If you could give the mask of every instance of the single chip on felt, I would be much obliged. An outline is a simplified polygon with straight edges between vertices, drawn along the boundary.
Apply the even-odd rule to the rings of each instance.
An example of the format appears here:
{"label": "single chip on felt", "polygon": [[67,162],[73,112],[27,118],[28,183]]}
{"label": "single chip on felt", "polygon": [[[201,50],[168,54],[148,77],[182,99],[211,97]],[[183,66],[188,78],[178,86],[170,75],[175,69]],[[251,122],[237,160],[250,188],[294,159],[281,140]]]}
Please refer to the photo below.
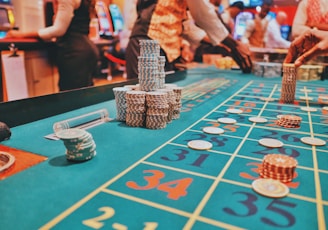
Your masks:
{"label": "single chip on felt", "polygon": [[56,136],[59,138],[64,140],[68,139],[74,139],[79,138],[85,135],[86,131],[82,129],[74,128],[69,128],[71,129],[66,129],[56,132]]}
{"label": "single chip on felt", "polygon": [[7,126],[8,125],[2,122],[0,122],[0,141],[3,141],[9,139],[11,136],[11,131],[9,127]]}
{"label": "single chip on felt", "polygon": [[312,90],[310,89],[300,89],[301,92],[312,92]]}
{"label": "single chip on felt", "polygon": [[263,123],[267,122],[267,119],[262,117],[251,117],[250,116],[249,121],[256,123]]}
{"label": "single chip on felt", "polygon": [[239,109],[227,109],[226,112],[233,114],[239,114],[243,112],[243,110]]}
{"label": "single chip on felt", "polygon": [[266,147],[277,148],[284,146],[282,145],[284,144],[280,141],[275,139],[269,138],[262,138],[264,139],[260,139],[259,142],[262,145]]}
{"label": "single chip on felt", "polygon": [[260,96],[260,100],[270,102],[277,100],[275,98],[261,97]]}
{"label": "single chip on felt", "polygon": [[289,188],[284,184],[277,180],[270,179],[266,179],[260,178],[262,179],[257,179],[252,182],[252,187],[254,191],[262,195],[273,198],[279,198],[287,196],[289,193]]}
{"label": "single chip on felt", "polygon": [[237,122],[235,119],[231,118],[220,118],[219,117],[218,122],[226,124],[233,124]]}
{"label": "single chip on felt", "polygon": [[308,107],[301,107],[302,112],[303,111],[310,112],[315,112],[318,110],[316,108]]}
{"label": "single chip on felt", "polygon": [[313,97],[300,96],[299,98],[302,100],[306,100],[311,101],[313,100]]}
{"label": "single chip on felt", "polygon": [[210,134],[223,134],[224,132],[224,130],[220,128],[211,126],[207,127],[204,127],[203,130],[202,128],[203,132]]}
{"label": "single chip on felt", "polygon": [[0,172],[1,172],[7,169],[13,165],[15,161],[15,157],[12,155],[6,152],[0,152]]}
{"label": "single chip on felt", "polygon": [[200,150],[207,150],[211,149],[213,145],[210,142],[202,140],[193,140],[188,142],[188,147],[193,149]]}
{"label": "single chip on felt", "polygon": [[310,137],[302,137],[301,140],[303,143],[316,146],[321,146],[326,145],[326,141],[322,140],[322,139]]}
{"label": "single chip on felt", "polygon": [[318,98],[324,100],[328,100],[328,95],[319,95]]}

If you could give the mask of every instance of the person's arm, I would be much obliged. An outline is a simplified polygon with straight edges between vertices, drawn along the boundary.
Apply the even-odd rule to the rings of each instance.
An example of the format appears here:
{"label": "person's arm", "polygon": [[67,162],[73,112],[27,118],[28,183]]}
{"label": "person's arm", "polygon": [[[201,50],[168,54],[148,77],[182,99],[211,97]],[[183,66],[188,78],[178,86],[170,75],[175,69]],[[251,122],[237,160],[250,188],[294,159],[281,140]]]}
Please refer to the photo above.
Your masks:
{"label": "person's arm", "polygon": [[246,22],[246,26],[243,36],[241,38],[241,42],[245,44],[249,44],[249,38],[253,32],[255,27],[255,25],[254,20],[247,20]]}
{"label": "person's arm", "polygon": [[319,29],[317,30],[321,30],[328,31],[328,24],[318,23],[312,23],[314,24],[307,23],[307,26],[313,29],[314,28]]}
{"label": "person's arm", "polygon": [[292,26],[292,37],[294,38],[299,36],[309,29],[310,29],[310,27],[306,25],[308,19],[306,10],[307,0],[302,0],[299,4],[296,11],[296,14],[295,14]]}
{"label": "person's arm", "polygon": [[75,7],[78,7],[78,0],[58,0],[58,4],[56,6],[56,14],[55,19],[53,25],[45,28],[43,28],[38,31],[31,31],[25,32],[12,30],[7,33],[6,37],[9,38],[40,38],[44,40],[50,40],[57,37],[64,35],[66,32],[74,15],[74,11]]}
{"label": "person's arm", "polygon": [[292,42],[286,57],[284,61],[286,63],[295,63],[296,67],[300,66],[315,57],[319,55],[324,55],[328,54],[328,31],[321,31],[316,29],[312,29],[305,32],[300,36]]}
{"label": "person's arm", "polygon": [[137,18],[137,0],[125,0],[124,3],[124,9],[123,13],[125,25],[126,29],[131,31]]}
{"label": "person's arm", "polygon": [[[267,31],[268,43],[273,43],[271,44],[267,44],[267,47],[274,48],[289,48],[290,44],[290,42],[284,39],[281,34],[280,27],[276,21],[271,21],[268,25]],[[276,19],[271,19],[274,20]]]}
{"label": "person's arm", "polygon": [[216,13],[214,8],[209,1],[200,0],[200,1],[191,0],[187,0],[187,4],[191,15],[197,25],[204,30],[205,30],[211,41],[213,45],[216,45],[222,42],[229,34],[228,30],[225,27],[218,17],[217,13]]}
{"label": "person's arm", "polygon": [[50,39],[62,36],[65,34],[69,26],[74,15],[74,10],[78,7],[77,2],[79,1],[69,0],[58,0],[58,6],[55,18],[53,25],[39,30],[38,33],[40,37],[41,38],[45,40],[50,40]]}
{"label": "person's arm", "polygon": [[193,49],[197,48],[200,44],[204,37],[206,37],[206,32],[197,26],[196,26],[194,21],[191,16],[189,12],[188,11],[188,16],[186,20],[184,21],[183,22],[183,28],[182,37],[189,42]]}
{"label": "person's arm", "polygon": [[249,48],[239,42],[234,40],[219,18],[214,8],[208,1],[204,0],[197,1],[193,0],[187,0],[187,4],[190,12],[197,25],[205,31],[210,39],[213,45],[218,45],[221,43],[226,46],[230,49],[231,56],[236,62],[240,67],[244,73],[249,73],[252,69],[252,63],[250,57],[250,53]]}

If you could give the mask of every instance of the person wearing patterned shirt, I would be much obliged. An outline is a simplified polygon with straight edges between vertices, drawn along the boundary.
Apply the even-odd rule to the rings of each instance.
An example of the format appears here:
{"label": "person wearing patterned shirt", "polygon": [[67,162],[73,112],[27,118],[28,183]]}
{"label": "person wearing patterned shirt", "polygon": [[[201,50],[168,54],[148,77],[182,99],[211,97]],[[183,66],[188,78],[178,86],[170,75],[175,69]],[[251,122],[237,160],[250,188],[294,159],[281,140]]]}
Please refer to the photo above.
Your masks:
{"label": "person wearing patterned shirt", "polygon": [[325,30],[328,31],[328,1],[326,0],[302,0],[299,4],[296,12],[292,26],[292,37],[294,38],[302,34],[309,29],[314,28],[321,30]]}
{"label": "person wearing patterned shirt", "polygon": [[159,41],[161,49],[161,55],[166,56],[166,63],[165,70],[175,70],[175,65],[179,60],[181,52],[183,21],[186,17],[188,8],[193,18],[199,27],[205,30],[213,45],[221,43],[230,48],[234,58],[244,72],[251,72],[252,66],[250,58],[250,53],[248,47],[233,39],[218,17],[214,9],[208,1],[204,0],[197,1],[191,0],[173,0],[169,1],[163,0],[138,0],[137,7],[138,16],[132,31],[126,53],[126,69],[128,78],[138,78],[138,58],[140,51],[139,40],[144,39],[150,39]]}
{"label": "person wearing patterned shirt", "polygon": [[285,24],[287,19],[287,15],[285,12],[281,11],[280,11],[276,13],[276,18],[271,20],[270,21],[268,25],[267,32],[267,40],[266,47],[269,48],[289,48],[290,44],[290,41],[287,40],[282,37],[281,30],[281,26]]}

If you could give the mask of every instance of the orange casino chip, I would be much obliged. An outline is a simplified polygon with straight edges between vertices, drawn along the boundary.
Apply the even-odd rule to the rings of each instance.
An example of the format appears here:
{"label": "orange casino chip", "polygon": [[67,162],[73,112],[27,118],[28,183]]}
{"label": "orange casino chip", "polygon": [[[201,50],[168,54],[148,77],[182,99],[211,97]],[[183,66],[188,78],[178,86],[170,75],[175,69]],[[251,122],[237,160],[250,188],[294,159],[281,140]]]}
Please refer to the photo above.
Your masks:
{"label": "orange casino chip", "polygon": [[267,162],[272,165],[279,167],[296,167],[298,163],[293,157],[285,156],[287,155],[277,154],[269,154],[264,157],[264,161]]}
{"label": "orange casino chip", "polygon": [[285,155],[279,154],[269,154],[264,157],[262,164],[259,171],[260,171],[260,176],[264,178],[269,178],[281,181],[282,182],[289,182],[293,179],[296,167],[298,163],[294,158]]}

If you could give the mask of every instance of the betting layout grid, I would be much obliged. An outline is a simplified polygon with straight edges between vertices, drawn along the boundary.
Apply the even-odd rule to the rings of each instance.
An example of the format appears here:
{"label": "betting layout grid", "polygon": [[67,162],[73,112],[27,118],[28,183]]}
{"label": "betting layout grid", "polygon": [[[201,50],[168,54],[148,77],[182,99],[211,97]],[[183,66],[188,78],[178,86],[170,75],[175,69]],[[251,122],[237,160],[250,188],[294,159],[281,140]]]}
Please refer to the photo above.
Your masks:
{"label": "betting layout grid", "polygon": [[[322,163],[327,161],[327,147],[313,147],[300,142],[301,137],[309,134],[311,129],[318,136],[327,139],[326,131],[328,119],[324,110],[319,110],[315,113],[299,110],[300,106],[309,105],[307,100],[296,105],[285,105],[277,103],[280,93],[279,84],[263,84],[259,82],[251,82],[185,131],[142,159],[120,177],[104,185],[103,190],[106,194],[101,193],[91,199],[93,209],[99,204],[99,215],[94,218],[86,217],[90,207],[89,202],[72,214],[73,218],[84,219],[83,224],[91,227],[108,225],[117,226],[128,226],[126,210],[122,206],[127,205],[133,209],[145,210],[147,218],[141,214],[133,217],[129,216],[131,222],[140,222],[138,227],[168,227],[181,228],[185,226],[210,229],[216,227],[229,228],[239,226],[249,228],[256,226],[266,226],[266,229],[299,229],[307,226],[323,229],[326,221],[324,217],[327,212],[328,201],[328,194],[324,189],[328,176],[327,166]],[[258,144],[258,139],[263,137],[278,138],[285,142],[283,147],[274,149],[274,152],[291,156],[298,160],[299,164],[292,182],[287,183],[291,193],[286,197],[281,199],[266,198],[252,191],[251,182],[259,177],[259,167],[264,156],[273,152],[272,148],[264,147]],[[288,129],[282,128],[275,123],[276,116],[282,113],[295,113],[303,118],[300,129]],[[189,141],[195,139],[209,140],[214,146],[210,151],[192,150],[186,146]],[[314,87],[312,91],[306,90],[297,89],[296,98],[307,96],[316,98],[318,93],[325,93],[323,88]],[[226,132],[220,136],[204,134],[202,128],[210,125],[223,128]],[[219,117],[234,117],[238,123],[231,125],[223,125],[216,122]],[[255,124],[246,119],[255,115],[260,115],[269,119],[267,123]],[[226,113],[227,108],[241,108],[243,113],[234,115]],[[263,101],[262,97],[275,97],[276,101]],[[109,206],[104,207],[104,200],[110,200]],[[106,217],[101,221],[97,221],[99,216]],[[61,221],[58,226],[65,225],[65,221]],[[312,87],[307,85],[307,89]]]}

